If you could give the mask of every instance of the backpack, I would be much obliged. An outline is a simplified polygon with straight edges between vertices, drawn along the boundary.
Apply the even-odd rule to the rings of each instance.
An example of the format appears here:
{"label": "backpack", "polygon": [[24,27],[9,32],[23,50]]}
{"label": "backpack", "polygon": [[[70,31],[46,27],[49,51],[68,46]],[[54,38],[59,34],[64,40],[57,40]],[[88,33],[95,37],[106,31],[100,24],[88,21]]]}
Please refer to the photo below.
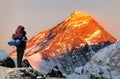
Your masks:
{"label": "backpack", "polygon": [[24,32],[24,27],[22,26],[18,26],[18,27],[15,32],[15,34],[13,34],[13,39],[22,39],[26,34],[25,30]]}

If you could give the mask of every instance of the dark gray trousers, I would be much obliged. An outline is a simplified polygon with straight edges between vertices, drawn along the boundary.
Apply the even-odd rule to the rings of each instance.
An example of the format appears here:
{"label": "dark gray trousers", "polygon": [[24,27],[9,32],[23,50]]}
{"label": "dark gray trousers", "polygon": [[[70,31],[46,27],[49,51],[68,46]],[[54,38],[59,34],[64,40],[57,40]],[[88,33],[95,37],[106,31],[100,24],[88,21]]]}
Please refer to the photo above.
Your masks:
{"label": "dark gray trousers", "polygon": [[22,61],[24,53],[26,46],[24,45],[25,46],[20,45],[22,46],[17,46],[17,51],[16,49],[17,53],[17,67],[22,67]]}

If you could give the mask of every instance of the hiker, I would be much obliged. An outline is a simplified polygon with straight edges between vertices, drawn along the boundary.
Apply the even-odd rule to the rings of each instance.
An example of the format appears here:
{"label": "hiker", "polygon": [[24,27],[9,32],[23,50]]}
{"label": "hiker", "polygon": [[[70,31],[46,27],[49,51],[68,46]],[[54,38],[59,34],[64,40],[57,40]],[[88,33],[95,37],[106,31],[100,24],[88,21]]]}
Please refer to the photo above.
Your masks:
{"label": "hiker", "polygon": [[26,36],[25,28],[24,27],[20,25],[20,27],[19,25],[15,32],[15,34],[13,34],[12,38],[13,40],[7,43],[12,46],[16,46],[17,50],[16,48],[17,54],[17,67],[22,67],[22,60],[26,46],[27,37]]}

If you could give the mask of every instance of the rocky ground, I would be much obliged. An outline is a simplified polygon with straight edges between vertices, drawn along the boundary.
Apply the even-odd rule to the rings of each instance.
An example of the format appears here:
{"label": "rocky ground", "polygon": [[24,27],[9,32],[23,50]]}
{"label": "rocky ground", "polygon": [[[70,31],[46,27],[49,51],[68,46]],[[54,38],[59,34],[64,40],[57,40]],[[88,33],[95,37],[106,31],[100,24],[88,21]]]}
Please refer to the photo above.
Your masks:
{"label": "rocky ground", "polygon": [[4,67],[0,66],[0,79],[64,79],[66,78],[61,78],[51,77],[47,77],[38,71],[33,69],[29,67],[24,68],[26,67],[22,68],[12,68]]}
{"label": "rocky ground", "polygon": [[29,67],[30,68],[12,68],[0,67],[0,76],[1,78],[0,79],[45,79],[45,76],[39,72]]}

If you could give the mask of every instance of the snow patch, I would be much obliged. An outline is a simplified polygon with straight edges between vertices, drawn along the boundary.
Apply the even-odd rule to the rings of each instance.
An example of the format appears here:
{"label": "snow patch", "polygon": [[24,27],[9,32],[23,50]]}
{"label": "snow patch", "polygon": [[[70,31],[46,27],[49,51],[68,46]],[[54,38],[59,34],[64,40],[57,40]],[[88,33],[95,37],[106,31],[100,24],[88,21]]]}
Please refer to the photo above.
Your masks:
{"label": "snow patch", "polygon": [[99,29],[97,30],[92,34],[89,36],[90,37],[85,39],[90,46],[91,44],[90,40],[97,36],[98,36],[98,33],[99,35],[101,31]]}

